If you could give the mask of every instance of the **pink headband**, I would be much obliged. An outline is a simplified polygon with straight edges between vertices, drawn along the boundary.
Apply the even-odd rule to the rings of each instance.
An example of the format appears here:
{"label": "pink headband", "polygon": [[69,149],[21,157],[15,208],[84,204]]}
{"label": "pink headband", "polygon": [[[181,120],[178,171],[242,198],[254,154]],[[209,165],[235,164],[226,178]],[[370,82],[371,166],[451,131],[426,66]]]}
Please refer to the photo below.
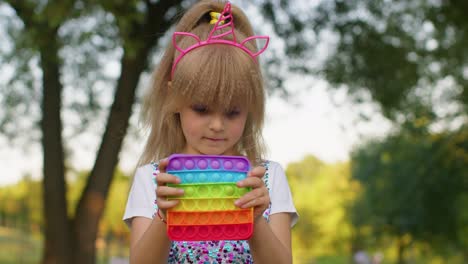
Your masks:
{"label": "pink headband", "polygon": [[[189,52],[197,48],[212,44],[222,44],[234,46],[243,50],[255,61],[257,56],[264,52],[268,45],[269,41],[269,36],[252,36],[247,38],[240,43],[237,43],[236,38],[234,31],[234,19],[231,12],[231,4],[227,2],[219,18],[214,27],[211,31],[206,41],[201,41],[199,37],[194,34],[186,32],[175,32],[173,35],[173,44],[176,49],[182,53],[176,58],[172,68],[171,75],[171,79],[172,79],[177,65],[182,58]],[[198,42],[184,50],[178,46],[176,40],[177,36],[185,36],[194,38]],[[259,52],[254,53],[248,49],[245,45],[247,42],[257,39],[265,39],[266,41],[263,48],[258,51]],[[223,33],[216,34],[218,30],[224,29],[225,28],[229,28],[229,30]],[[228,35],[232,35],[232,40],[222,39],[221,38]]]}

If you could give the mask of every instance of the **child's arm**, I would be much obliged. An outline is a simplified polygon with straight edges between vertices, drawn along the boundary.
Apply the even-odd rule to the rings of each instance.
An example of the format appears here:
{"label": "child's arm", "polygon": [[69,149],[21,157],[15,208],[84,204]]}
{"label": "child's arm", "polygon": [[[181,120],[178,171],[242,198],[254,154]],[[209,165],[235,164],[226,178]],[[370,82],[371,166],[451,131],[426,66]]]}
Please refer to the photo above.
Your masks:
{"label": "child's arm", "polygon": [[262,216],[256,221],[253,235],[249,241],[250,248],[255,263],[292,263],[291,239],[290,224],[290,215],[287,213],[278,213],[276,214],[270,215],[270,220],[268,224]]}
{"label": "child's arm", "polygon": [[152,220],[144,217],[135,217],[132,221],[131,227],[130,246],[130,263],[167,263],[170,247],[170,241],[166,233],[166,224],[156,217]]}
{"label": "child's arm", "polygon": [[[143,217],[135,217],[132,221],[131,225],[130,248],[130,263],[136,263],[140,264],[149,263],[167,263],[171,242],[168,237],[167,234],[166,224],[156,215],[153,220]],[[178,196],[183,195],[183,190],[166,186],[167,183],[180,183],[180,179],[173,175],[165,173],[166,168],[168,163],[167,159],[160,161],[159,166],[160,173],[156,176],[157,184],[156,193],[157,207],[161,210],[160,215],[165,218],[164,216],[167,209],[175,206],[180,202],[177,200],[166,200],[165,196]]]}
{"label": "child's arm", "polygon": [[265,172],[264,167],[256,167],[249,173],[249,177],[238,183],[238,187],[251,187],[252,191],[246,194],[237,201],[236,205],[243,208],[248,207],[254,207],[254,232],[252,236],[249,240],[250,249],[255,263],[292,263],[291,236],[290,228],[291,224],[291,216],[287,213],[277,213],[270,216],[270,223],[266,222],[262,215],[265,209],[268,208],[270,201],[269,193],[262,179]]}

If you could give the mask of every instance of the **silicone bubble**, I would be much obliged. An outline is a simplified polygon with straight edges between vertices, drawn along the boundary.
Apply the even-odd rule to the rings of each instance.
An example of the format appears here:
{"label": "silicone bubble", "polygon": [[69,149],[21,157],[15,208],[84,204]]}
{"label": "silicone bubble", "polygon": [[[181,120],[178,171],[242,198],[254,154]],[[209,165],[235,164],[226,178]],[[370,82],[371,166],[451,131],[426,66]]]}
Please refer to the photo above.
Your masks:
{"label": "silicone bubble", "polygon": [[185,227],[183,226],[169,226],[168,228],[168,232],[173,240],[180,240],[184,238],[185,231]]}
{"label": "silicone bubble", "polygon": [[[236,226],[231,226],[225,225],[227,226],[223,226],[223,231],[224,235],[226,235],[228,237],[234,237],[238,232],[238,227]],[[236,228],[233,228],[234,227]]]}
{"label": "silicone bubble", "polygon": [[203,226],[199,226],[198,232],[199,230],[198,236],[197,238],[201,240],[208,239],[210,236],[210,227],[205,225],[201,225]]}
{"label": "silicone bubble", "polygon": [[237,234],[241,237],[251,236],[253,230],[253,226],[251,225],[243,224],[245,225],[237,225]]}
{"label": "silicone bubble", "polygon": [[187,238],[187,240],[191,240],[195,238],[196,237],[197,237],[198,230],[198,226],[194,226],[193,225],[189,226],[186,226],[185,230],[185,234],[184,234]]}
{"label": "silicone bubble", "polygon": [[249,222],[251,222],[253,218],[253,211],[251,210],[247,210],[245,211],[240,211],[239,214],[236,215],[236,221],[240,223]]}
{"label": "silicone bubble", "polygon": [[213,225],[211,226],[210,227],[210,231],[209,229],[210,236],[214,238],[214,240],[218,240],[222,238],[223,237],[222,234],[223,226],[217,225]]}
{"label": "silicone bubble", "polygon": [[253,230],[253,208],[242,209],[235,206],[233,202],[250,191],[250,188],[240,188],[236,186],[236,182],[245,179],[250,168],[250,163],[246,157],[238,156],[221,156],[176,154],[169,157],[166,172],[181,178],[181,184],[167,184],[172,187],[184,190],[184,195],[169,197],[167,199],[176,199],[180,202],[174,207],[167,210],[167,231],[171,240],[180,241],[236,240],[244,240],[251,237]]}
{"label": "silicone bubble", "polygon": [[236,220],[236,214],[234,213],[241,213],[241,211],[227,211],[222,215],[223,217],[223,221],[225,221],[229,223],[234,223]]}

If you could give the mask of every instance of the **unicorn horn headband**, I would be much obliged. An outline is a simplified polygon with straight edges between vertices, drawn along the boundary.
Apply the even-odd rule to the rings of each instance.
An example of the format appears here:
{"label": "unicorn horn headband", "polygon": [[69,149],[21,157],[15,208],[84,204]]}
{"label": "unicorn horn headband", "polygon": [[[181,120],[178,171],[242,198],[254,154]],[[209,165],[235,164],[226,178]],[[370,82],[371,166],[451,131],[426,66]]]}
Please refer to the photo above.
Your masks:
{"label": "unicorn horn headband", "polygon": [[[252,36],[245,39],[240,43],[237,42],[234,30],[234,19],[231,12],[231,4],[227,2],[214,27],[205,41],[201,41],[197,35],[186,32],[175,32],[172,39],[174,47],[180,52],[180,55],[176,58],[171,70],[171,78],[172,80],[177,65],[184,56],[191,51],[200,47],[215,44],[220,44],[233,46],[241,49],[245,52],[257,63],[256,57],[265,51],[269,42],[269,36]],[[244,45],[248,42],[256,39],[266,39],[264,46],[258,51],[254,53]],[[196,40],[195,44],[185,49],[178,46],[176,39],[179,36],[191,37]],[[229,35],[232,35],[232,40],[224,39],[222,38]],[[224,32],[220,30],[228,28],[228,31]]]}

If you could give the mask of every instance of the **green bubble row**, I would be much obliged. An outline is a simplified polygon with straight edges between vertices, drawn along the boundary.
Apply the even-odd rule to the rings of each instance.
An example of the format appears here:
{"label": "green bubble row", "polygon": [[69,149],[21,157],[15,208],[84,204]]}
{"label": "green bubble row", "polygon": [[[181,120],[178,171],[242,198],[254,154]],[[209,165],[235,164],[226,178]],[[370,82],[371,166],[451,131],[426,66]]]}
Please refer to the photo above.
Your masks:
{"label": "green bubble row", "polygon": [[222,183],[220,184],[216,183],[211,184],[184,184],[174,185],[170,184],[169,186],[185,190],[184,191],[184,195],[176,197],[169,197],[169,199],[179,199],[183,200],[188,199],[207,199],[230,198],[237,198],[241,197],[245,194],[250,191],[250,188],[238,188],[235,184],[229,183]]}

